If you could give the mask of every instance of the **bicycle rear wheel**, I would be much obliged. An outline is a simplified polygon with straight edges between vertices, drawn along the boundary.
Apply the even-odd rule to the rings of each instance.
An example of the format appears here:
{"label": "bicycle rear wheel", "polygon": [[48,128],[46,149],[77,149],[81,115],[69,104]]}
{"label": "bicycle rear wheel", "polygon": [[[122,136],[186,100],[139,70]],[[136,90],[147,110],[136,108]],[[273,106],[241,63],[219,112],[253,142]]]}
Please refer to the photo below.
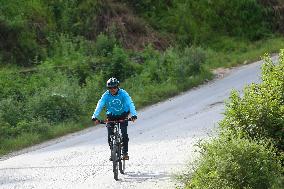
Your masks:
{"label": "bicycle rear wheel", "polygon": [[121,174],[124,174],[125,172],[125,160],[120,160],[119,163],[119,169]]}

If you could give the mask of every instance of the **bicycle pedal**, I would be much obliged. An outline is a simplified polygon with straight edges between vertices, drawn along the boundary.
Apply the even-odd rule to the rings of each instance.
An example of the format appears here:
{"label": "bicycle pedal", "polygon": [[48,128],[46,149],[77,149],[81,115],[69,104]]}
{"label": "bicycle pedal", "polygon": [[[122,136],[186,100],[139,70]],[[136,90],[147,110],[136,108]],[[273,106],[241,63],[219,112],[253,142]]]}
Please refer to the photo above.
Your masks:
{"label": "bicycle pedal", "polygon": [[124,160],[129,160],[129,156],[125,157],[121,158]]}

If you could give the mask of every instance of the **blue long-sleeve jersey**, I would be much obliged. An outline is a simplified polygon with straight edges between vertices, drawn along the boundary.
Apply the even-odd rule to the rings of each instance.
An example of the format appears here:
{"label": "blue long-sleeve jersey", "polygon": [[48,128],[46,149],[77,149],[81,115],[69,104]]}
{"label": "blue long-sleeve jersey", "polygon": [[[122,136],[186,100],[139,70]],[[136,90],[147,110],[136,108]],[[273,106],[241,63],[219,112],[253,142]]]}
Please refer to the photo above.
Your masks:
{"label": "blue long-sleeve jersey", "polygon": [[101,98],[98,102],[95,110],[93,114],[92,118],[98,118],[99,115],[103,108],[104,107],[106,107],[107,111],[106,113],[109,115],[110,114],[116,116],[118,116],[125,112],[130,112],[132,116],[137,116],[137,113],[133,102],[131,98],[128,93],[124,90],[120,88],[119,88],[118,92],[116,95],[112,95],[108,90],[103,94]]}

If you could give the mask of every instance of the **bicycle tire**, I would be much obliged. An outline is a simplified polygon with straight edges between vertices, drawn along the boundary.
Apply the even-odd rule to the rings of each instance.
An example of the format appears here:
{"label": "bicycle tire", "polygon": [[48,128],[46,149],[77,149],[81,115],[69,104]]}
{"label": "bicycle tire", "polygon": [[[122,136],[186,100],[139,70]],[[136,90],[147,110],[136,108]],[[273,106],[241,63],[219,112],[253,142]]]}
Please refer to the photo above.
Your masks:
{"label": "bicycle tire", "polygon": [[122,161],[122,157],[121,154],[122,156],[122,152],[121,149],[122,151],[122,146],[120,142],[120,146],[119,144],[118,149],[119,164],[119,169],[121,174],[124,174],[123,165]]}
{"label": "bicycle tire", "polygon": [[119,163],[119,169],[121,174],[124,174],[125,172],[125,160],[120,160]]}
{"label": "bicycle tire", "polygon": [[113,167],[114,179],[117,180],[118,180],[118,162],[117,151],[117,147],[114,146],[112,150],[112,154],[111,152],[113,163]]}

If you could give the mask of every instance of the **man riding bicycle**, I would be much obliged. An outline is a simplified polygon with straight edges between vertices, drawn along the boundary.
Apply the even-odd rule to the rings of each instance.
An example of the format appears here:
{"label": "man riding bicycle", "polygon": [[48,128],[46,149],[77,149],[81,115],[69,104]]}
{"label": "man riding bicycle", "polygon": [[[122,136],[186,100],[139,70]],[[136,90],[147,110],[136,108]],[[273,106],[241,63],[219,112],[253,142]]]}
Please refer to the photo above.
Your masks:
{"label": "man riding bicycle", "polygon": [[[134,122],[137,118],[137,113],[135,109],[135,106],[131,98],[127,92],[123,89],[119,88],[119,82],[116,78],[112,77],[107,81],[106,85],[108,89],[101,97],[101,98],[98,102],[95,110],[93,114],[92,119],[96,125],[100,123],[98,119],[98,117],[104,106],[107,110],[106,113],[108,121],[124,120],[120,123],[122,136],[123,148],[122,150],[124,159],[129,159],[128,152],[128,144],[129,138],[127,132],[128,121],[125,120],[128,116],[131,112],[131,120]],[[107,126],[108,132],[108,142],[111,149],[112,147],[111,140],[111,136],[113,133],[113,127],[114,123],[113,122],[109,122]]]}

